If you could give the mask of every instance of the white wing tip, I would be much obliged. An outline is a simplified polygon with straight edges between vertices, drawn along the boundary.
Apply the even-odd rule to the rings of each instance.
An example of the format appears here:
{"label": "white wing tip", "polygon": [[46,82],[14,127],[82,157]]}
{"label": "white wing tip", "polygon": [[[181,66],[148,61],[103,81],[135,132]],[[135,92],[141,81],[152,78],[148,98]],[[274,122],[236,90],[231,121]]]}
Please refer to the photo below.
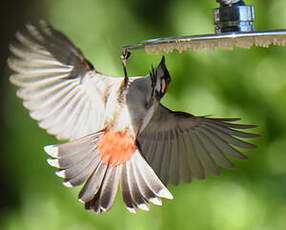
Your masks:
{"label": "white wing tip", "polygon": [[[13,75],[11,75],[9,79],[11,83],[17,86],[20,86],[19,82],[17,81],[16,76],[14,73]],[[8,61],[9,63],[9,58]]]}
{"label": "white wing tip", "polygon": [[[78,201],[82,203],[86,203],[81,199],[79,197]],[[65,182],[64,181],[64,183],[65,183]]]}
{"label": "white wing tip", "polygon": [[152,197],[154,198],[150,198],[149,201],[155,205],[162,206],[162,202],[160,198],[156,197]]}
{"label": "white wing tip", "polygon": [[59,168],[60,167],[59,164],[58,159],[54,159],[51,158],[47,159],[48,164],[52,166],[53,167]]}
{"label": "white wing tip", "polygon": [[[64,183],[63,181],[63,185],[67,187],[73,187],[73,186],[69,181],[65,181]],[[80,198],[79,201],[84,203],[84,200],[83,202]]]}
{"label": "white wing tip", "polygon": [[65,172],[65,170],[60,170],[56,172],[56,175],[62,178],[65,178],[66,177]]}
{"label": "white wing tip", "polygon": [[81,199],[79,197],[78,201],[82,203],[86,203]]}
{"label": "white wing tip", "polygon": [[135,214],[136,214],[136,209],[135,208],[127,207],[126,207],[129,212]]}
{"label": "white wing tip", "polygon": [[46,153],[52,157],[57,158],[58,156],[58,147],[54,145],[47,145],[49,146],[45,146],[44,149]]}
{"label": "white wing tip", "polygon": [[140,203],[142,204],[138,204],[138,207],[143,210],[145,211],[149,211],[150,209],[148,205],[144,203]]}
{"label": "white wing tip", "polygon": [[158,193],[158,196],[164,198],[169,199],[173,199],[173,196],[172,195],[167,188],[165,188],[161,189]]}

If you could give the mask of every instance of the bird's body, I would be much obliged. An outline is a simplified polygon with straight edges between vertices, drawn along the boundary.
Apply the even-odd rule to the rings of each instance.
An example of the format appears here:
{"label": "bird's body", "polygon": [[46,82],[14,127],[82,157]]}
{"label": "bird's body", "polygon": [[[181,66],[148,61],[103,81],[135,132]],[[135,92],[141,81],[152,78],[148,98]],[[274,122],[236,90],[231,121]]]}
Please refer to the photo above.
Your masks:
{"label": "bird's body", "polygon": [[48,161],[50,165],[58,168],[57,175],[65,179],[64,184],[69,187],[84,184],[78,199],[85,203],[86,209],[93,209],[97,214],[111,208],[119,186],[124,203],[129,211],[136,212],[137,207],[145,210],[149,210],[149,201],[157,205],[161,205],[161,198],[173,199],[166,186],[168,183],[177,184],[181,181],[189,182],[194,178],[204,179],[206,174],[219,175],[218,166],[229,168],[233,167],[226,154],[239,159],[247,158],[232,146],[251,148],[255,145],[243,141],[235,137],[250,138],[257,137],[257,135],[237,130],[256,127],[252,125],[234,124],[235,118],[225,119],[198,117],[182,112],[174,112],[161,105],[160,101],[166,92],[170,81],[170,76],[165,64],[165,59],[145,77],[111,77],[98,72],[66,36],[43,22],[37,26],[28,25],[25,31],[16,35],[18,42],[9,47],[13,55],[9,60],[9,65],[16,73],[11,76],[11,82],[21,88],[16,92],[18,96],[24,100],[24,106],[30,110],[30,115],[39,122],[40,126],[61,140],[68,140],[68,143],[46,146],[45,150],[51,157]]}

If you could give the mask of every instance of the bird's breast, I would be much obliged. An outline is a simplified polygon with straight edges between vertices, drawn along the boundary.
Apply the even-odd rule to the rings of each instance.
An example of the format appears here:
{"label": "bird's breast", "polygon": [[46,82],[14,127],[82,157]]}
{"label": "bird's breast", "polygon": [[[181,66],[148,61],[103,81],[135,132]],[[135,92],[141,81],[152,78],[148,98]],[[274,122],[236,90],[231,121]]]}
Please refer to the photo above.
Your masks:
{"label": "bird's breast", "polygon": [[106,127],[112,130],[121,131],[128,129],[131,136],[135,138],[138,133],[146,115],[148,111],[147,103],[148,104],[147,98],[150,92],[149,86],[148,82],[146,78],[138,78],[132,79],[131,77],[130,84],[125,92],[120,92],[120,87],[116,90],[112,90],[109,96],[108,101],[106,108]]}

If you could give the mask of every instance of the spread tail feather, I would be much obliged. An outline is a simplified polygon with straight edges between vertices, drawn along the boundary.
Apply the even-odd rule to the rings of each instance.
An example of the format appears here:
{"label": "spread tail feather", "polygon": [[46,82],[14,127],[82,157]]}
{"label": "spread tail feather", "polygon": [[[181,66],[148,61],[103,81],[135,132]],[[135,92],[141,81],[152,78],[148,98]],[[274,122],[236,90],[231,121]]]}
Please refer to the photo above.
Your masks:
{"label": "spread tail feather", "polygon": [[69,187],[78,186],[84,183],[83,187],[79,194],[79,200],[84,203],[86,209],[93,209],[97,214],[103,211],[107,211],[112,207],[119,185],[120,185],[123,200],[128,210],[134,214],[138,208],[145,210],[149,210],[149,201],[156,205],[162,205],[161,198],[173,199],[172,195],[158,177],[142,156],[138,148],[136,148],[130,159],[123,164],[116,165],[108,164],[102,161],[97,144],[104,132],[100,131],[71,142],[57,145],[47,146],[43,149],[52,157],[47,161],[50,165],[58,168],[57,175],[65,179],[64,184]]}

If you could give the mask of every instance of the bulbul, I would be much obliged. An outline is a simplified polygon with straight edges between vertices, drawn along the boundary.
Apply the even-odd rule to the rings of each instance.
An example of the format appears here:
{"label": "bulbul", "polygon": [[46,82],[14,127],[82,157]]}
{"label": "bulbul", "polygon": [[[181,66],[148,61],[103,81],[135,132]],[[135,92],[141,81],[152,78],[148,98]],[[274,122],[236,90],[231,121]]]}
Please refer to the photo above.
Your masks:
{"label": "bulbul", "polygon": [[19,87],[17,94],[23,101],[24,106],[30,111],[31,117],[38,121],[40,127],[46,129],[49,134],[53,134],[60,140],[67,140],[68,142],[61,144],[45,146],[44,149],[50,156],[47,163],[59,169],[56,174],[64,179],[64,184],[68,187],[83,185],[78,197],[85,205],[85,209],[92,209],[97,213],[109,210],[112,206],[119,187],[121,191],[123,201],[129,211],[135,213],[137,209],[149,210],[149,202],[158,205],[162,205],[161,198],[173,199],[172,195],[167,188],[168,183],[176,185],[181,181],[191,182],[193,178],[204,179],[206,174],[219,175],[218,165],[225,168],[234,168],[227,156],[242,159],[247,159],[235,146],[242,148],[252,148],[256,146],[238,138],[255,138],[259,135],[240,131],[256,126],[233,123],[238,118],[212,118],[205,116],[195,116],[187,113],[171,111],[159,102],[166,92],[171,79],[163,57],[159,65],[144,77],[112,77],[99,72],[92,65],[65,35],[53,28],[45,22],[41,21],[38,25],[27,25],[23,31],[16,34],[17,41],[10,46],[11,56],[8,61],[9,67],[16,72],[10,77],[11,82]]}

